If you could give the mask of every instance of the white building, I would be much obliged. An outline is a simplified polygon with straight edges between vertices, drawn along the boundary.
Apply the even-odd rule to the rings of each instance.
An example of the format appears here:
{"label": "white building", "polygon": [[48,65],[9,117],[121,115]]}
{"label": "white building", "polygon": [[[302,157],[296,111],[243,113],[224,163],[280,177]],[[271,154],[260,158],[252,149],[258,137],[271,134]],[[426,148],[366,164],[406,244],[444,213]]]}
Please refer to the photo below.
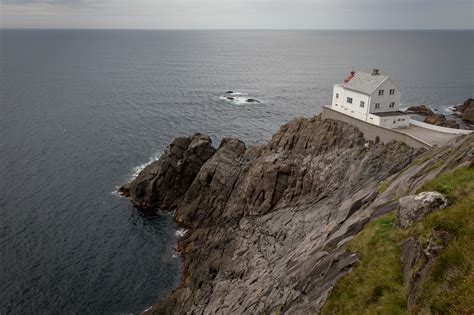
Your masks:
{"label": "white building", "polygon": [[409,125],[410,115],[400,111],[400,89],[397,83],[388,76],[381,75],[376,68],[372,73],[358,72],[355,76],[353,71],[343,84],[334,84],[333,95],[331,108],[337,111],[367,122],[373,124],[388,128],[407,128]]}

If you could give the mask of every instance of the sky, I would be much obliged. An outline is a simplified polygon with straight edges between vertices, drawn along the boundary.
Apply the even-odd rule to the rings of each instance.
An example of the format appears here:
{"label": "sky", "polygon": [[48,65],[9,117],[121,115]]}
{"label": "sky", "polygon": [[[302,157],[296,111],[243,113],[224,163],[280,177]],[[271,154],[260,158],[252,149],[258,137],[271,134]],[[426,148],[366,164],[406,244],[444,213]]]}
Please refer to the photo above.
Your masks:
{"label": "sky", "polygon": [[250,0],[0,0],[0,28],[90,28],[135,29],[474,29],[474,0],[258,0],[254,1]]}

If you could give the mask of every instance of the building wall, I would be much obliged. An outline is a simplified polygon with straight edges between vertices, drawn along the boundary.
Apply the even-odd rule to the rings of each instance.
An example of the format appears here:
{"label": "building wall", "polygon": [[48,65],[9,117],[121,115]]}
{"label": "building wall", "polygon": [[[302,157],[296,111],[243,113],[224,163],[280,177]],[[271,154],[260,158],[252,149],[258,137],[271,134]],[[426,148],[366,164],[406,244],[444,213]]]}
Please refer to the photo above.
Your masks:
{"label": "building wall", "polygon": [[[400,106],[400,91],[397,85],[389,78],[389,79],[384,82],[377,90],[372,93],[370,100],[370,113],[378,112],[382,112],[395,111],[399,110]],[[389,107],[390,101],[395,103],[394,109]],[[395,95],[390,95],[390,89],[395,89]],[[384,90],[384,96],[379,96],[379,90]],[[375,106],[376,102],[380,104],[380,108],[376,110]]]}
{"label": "building wall", "polygon": [[[332,108],[337,111],[344,113],[365,121],[367,119],[368,109],[370,101],[370,97],[365,94],[349,90],[344,89],[342,85],[334,85],[333,93],[333,97]],[[352,103],[348,103],[348,98],[352,98]],[[364,102],[364,106],[361,108],[361,101]]]}
{"label": "building wall", "polygon": [[379,121],[379,125],[386,128],[391,128],[395,129],[400,128],[407,128],[409,127],[410,119],[408,115],[393,116],[387,117],[380,117],[370,114],[369,113],[369,117],[377,117]]}
{"label": "building wall", "polygon": [[376,140],[377,137],[382,143],[386,143],[393,140],[403,142],[409,146],[416,148],[430,148],[431,145],[405,133],[392,129],[388,129],[383,127],[371,124],[338,112],[324,105],[322,113],[322,119],[332,119],[341,121],[352,124],[357,127],[360,131],[364,133],[365,139],[370,140]]}
{"label": "building wall", "polygon": [[368,117],[367,122],[375,125],[380,125],[380,117],[375,115],[369,114]]}

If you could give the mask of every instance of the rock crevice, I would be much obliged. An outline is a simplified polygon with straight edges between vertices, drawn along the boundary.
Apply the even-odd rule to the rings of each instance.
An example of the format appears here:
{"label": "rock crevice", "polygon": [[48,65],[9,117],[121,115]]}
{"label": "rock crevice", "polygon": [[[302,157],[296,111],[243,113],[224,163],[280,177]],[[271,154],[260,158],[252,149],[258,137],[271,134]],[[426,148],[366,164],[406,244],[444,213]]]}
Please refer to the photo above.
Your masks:
{"label": "rock crevice", "polygon": [[[394,209],[393,202],[399,196],[415,192],[423,180],[437,173],[437,168],[421,174],[432,160],[443,160],[447,168],[464,161],[459,159],[453,164],[440,149],[435,158],[420,162],[414,167],[407,166],[423,152],[396,142],[384,144],[365,141],[361,132],[353,126],[340,121],[298,118],[283,126],[266,145],[247,146],[238,139],[223,139],[218,149],[212,148],[209,137],[197,134],[187,138],[176,138],[159,160],[146,167],[135,180],[120,189],[136,206],[148,209],[175,209],[175,220],[191,229],[179,242],[184,266],[182,285],[147,312],[159,314],[234,314],[266,312],[305,314],[316,312],[337,280],[352,268],[358,255],[346,251],[344,245],[372,218]],[[390,180],[388,188],[381,192],[380,185],[383,180]],[[452,141],[451,147],[458,147],[461,140]]]}

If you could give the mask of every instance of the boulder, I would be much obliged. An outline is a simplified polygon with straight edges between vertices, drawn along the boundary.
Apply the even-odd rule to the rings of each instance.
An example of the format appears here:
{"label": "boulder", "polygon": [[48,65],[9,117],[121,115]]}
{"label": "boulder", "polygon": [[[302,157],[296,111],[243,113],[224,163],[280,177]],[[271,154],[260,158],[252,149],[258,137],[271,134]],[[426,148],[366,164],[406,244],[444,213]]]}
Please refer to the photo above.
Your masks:
{"label": "boulder", "polygon": [[235,92],[231,91],[227,91],[226,94],[233,94]]}
{"label": "boulder", "polygon": [[410,113],[422,115],[429,116],[435,115],[434,113],[428,106],[424,105],[421,105],[417,106],[413,106],[408,108],[407,111],[408,112]]}
{"label": "boulder", "polygon": [[469,123],[474,124],[474,99],[470,98],[471,99],[466,100],[463,104],[455,107],[455,110],[460,118]]}
{"label": "boulder", "polygon": [[234,100],[236,98],[232,97],[227,97],[228,100]]}
{"label": "boulder", "polygon": [[447,120],[445,116],[441,114],[434,114],[425,118],[424,122],[427,123],[438,126],[442,126],[443,127],[459,129],[460,125],[453,120]]}
{"label": "boulder", "polygon": [[409,226],[414,222],[420,219],[427,214],[435,210],[439,209],[443,209],[447,204],[447,199],[441,194],[437,192],[423,192],[416,195],[411,195],[403,197],[399,199],[399,207],[397,211],[397,217],[396,224],[401,227],[405,228]]}
{"label": "boulder", "polygon": [[259,103],[261,102],[257,100],[252,98],[250,98],[245,101],[248,103]]}
{"label": "boulder", "polygon": [[174,208],[192,183],[193,182],[201,167],[216,151],[212,146],[212,142],[209,136],[196,133],[189,137],[181,137],[175,138],[167,148],[159,160],[145,167],[133,181],[122,186],[118,191],[123,195],[129,198],[134,206],[143,209]]}
{"label": "boulder", "polygon": [[[430,124],[443,127],[459,129],[459,124],[458,124],[453,120],[447,120],[444,114],[437,114],[432,111],[428,106],[424,105],[419,105],[421,106],[414,106],[407,108],[407,112],[420,115],[426,116],[426,117],[423,122]],[[435,111],[437,111],[436,108]]]}

